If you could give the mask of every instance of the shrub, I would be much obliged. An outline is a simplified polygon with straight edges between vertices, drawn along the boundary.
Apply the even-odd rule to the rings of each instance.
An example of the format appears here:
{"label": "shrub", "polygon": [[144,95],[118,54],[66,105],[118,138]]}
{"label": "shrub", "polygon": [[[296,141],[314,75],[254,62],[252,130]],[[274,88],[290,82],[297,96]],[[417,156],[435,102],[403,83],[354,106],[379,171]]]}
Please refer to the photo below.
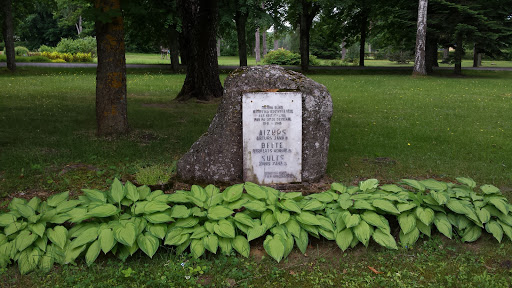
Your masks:
{"label": "shrub", "polygon": [[[497,187],[490,185],[477,186],[471,178],[457,178],[458,183],[441,182],[432,179],[424,180],[402,179],[400,183],[380,185],[377,179],[370,179],[349,187],[333,182],[329,190],[304,196],[299,192],[283,192],[249,182],[228,187],[223,191],[212,185],[204,187],[193,185],[190,191],[179,190],[172,194],[165,194],[160,190],[152,191],[146,186],[137,187],[129,182],[124,185],[116,178],[108,191],[83,189],[84,194],[76,200],[69,200],[69,192],[54,195],[43,201],[36,197],[29,201],[14,198],[8,206],[9,212],[0,212],[0,268],[4,268],[13,261],[17,262],[21,273],[25,274],[37,268],[49,271],[55,263],[73,263],[81,254],[90,266],[102,252],[112,254],[124,260],[139,249],[152,258],[162,244],[175,247],[176,254],[180,254],[189,249],[194,258],[198,258],[207,251],[231,255],[233,250],[245,257],[249,257],[250,241],[262,237],[264,250],[278,262],[287,257],[295,246],[305,254],[311,237],[333,240],[344,251],[361,243],[367,247],[371,240],[388,249],[409,248],[421,237],[429,237],[436,230],[448,238],[468,242],[474,242],[486,231],[500,242],[506,237],[512,240],[512,207]],[[394,236],[399,231],[398,244]]]}
{"label": "shrub", "polygon": [[63,59],[54,59],[50,61],[53,63],[65,63],[67,62]]}
{"label": "shrub", "polygon": [[140,168],[135,177],[138,184],[145,185],[151,185],[164,184],[168,182],[171,176],[174,171],[176,166],[175,165],[171,166],[157,165]]}
{"label": "shrub", "polygon": [[56,48],[54,47],[50,47],[46,45],[41,45],[39,49],[37,50],[40,52],[55,52],[56,50]]}
{"label": "shrub", "polygon": [[267,64],[286,65],[300,65],[300,55],[284,49],[280,48],[278,49],[270,52],[266,54],[263,60],[263,62]]}
{"label": "shrub", "polygon": [[406,64],[412,61],[414,61],[414,55],[413,53],[409,51],[397,50],[391,50],[387,52],[387,58],[391,61],[396,62],[399,64]]}
{"label": "shrub", "polygon": [[15,55],[18,56],[28,56],[29,54],[29,50],[25,47],[21,46],[17,46],[16,48],[15,46]]}
{"label": "shrub", "polygon": [[321,62],[317,57],[318,56],[313,55],[309,55],[309,64],[312,66],[318,66],[322,63]]}
{"label": "shrub", "polygon": [[[62,60],[65,62],[92,62],[92,57],[91,53],[83,53],[79,52],[75,54],[67,53],[60,53],[55,51],[53,52],[41,52],[41,56],[43,56],[51,60],[54,62],[53,60]],[[61,62],[62,64],[62,61],[58,61]]]}
{"label": "shrub", "polygon": [[86,37],[84,38],[80,38],[75,40],[68,38],[63,38],[57,45],[55,51],[62,53],[68,53],[75,54],[79,52],[84,53],[91,53],[91,55],[96,54],[96,39],[93,37]]}

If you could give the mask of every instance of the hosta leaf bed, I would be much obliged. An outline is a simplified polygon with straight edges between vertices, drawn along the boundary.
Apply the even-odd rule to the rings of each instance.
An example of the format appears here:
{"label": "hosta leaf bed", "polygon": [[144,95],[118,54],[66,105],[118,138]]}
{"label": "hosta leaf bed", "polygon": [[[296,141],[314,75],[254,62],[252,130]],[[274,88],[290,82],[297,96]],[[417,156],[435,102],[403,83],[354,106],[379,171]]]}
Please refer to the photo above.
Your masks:
{"label": "hosta leaf bed", "polygon": [[310,237],[334,240],[343,251],[360,243],[367,247],[371,240],[388,249],[413,246],[420,237],[430,237],[434,229],[449,238],[459,237],[463,242],[476,241],[485,230],[500,242],[505,236],[512,240],[512,206],[496,186],[488,185],[478,186],[470,178],[457,178],[458,183],[405,179],[396,185],[380,185],[376,179],[370,179],[349,187],[339,183],[333,183],[330,190],[305,196],[298,192],[284,192],[250,183],[233,185],[223,191],[212,185],[202,187],[195,185],[188,191],[177,191],[172,194],[164,194],[161,190],[152,191],[146,186],[137,187],[129,182],[124,185],[116,178],[108,191],[83,189],[84,194],[76,200],[70,200],[68,192],[57,194],[43,201],[36,197],[28,201],[16,198],[8,205],[9,212],[0,214],[0,268],[16,262],[22,275],[38,268],[49,271],[55,263],[64,264],[72,263],[79,257],[85,257],[86,264],[91,265],[101,253],[112,253],[124,261],[139,249],[152,258],[161,245],[175,246],[176,253],[183,253],[187,248],[195,258],[207,252],[230,255],[235,251],[245,257],[249,256],[251,241],[264,236],[263,246],[266,252],[278,262],[287,257],[295,245],[302,253],[306,252]]}

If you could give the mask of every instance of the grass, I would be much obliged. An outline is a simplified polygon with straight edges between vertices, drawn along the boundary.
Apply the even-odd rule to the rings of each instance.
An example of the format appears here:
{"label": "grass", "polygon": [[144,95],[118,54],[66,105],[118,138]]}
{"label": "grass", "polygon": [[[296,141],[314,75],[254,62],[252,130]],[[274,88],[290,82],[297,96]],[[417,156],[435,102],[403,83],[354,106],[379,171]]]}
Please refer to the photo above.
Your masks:
{"label": "grass", "polygon": [[[404,177],[452,180],[457,176],[469,176],[481,183],[497,184],[511,200],[512,184],[512,142],[512,118],[509,114],[512,71],[466,71],[464,77],[453,77],[450,71],[442,71],[433,76],[413,78],[405,71],[313,71],[310,77],[326,86],[332,95],[334,112],[331,124],[331,141],[329,155],[328,176],[347,184],[374,177],[384,182],[393,182]],[[128,72],[128,115],[131,131],[128,135],[117,138],[95,138],[95,69],[70,69],[18,67],[17,72],[11,73],[4,68],[0,71],[0,195],[0,206],[5,205],[10,197],[45,197],[55,192],[70,190],[74,196],[83,188],[106,188],[114,176],[132,180],[143,167],[170,167],[207,128],[216,111],[217,103],[173,102],[184,80],[184,75],[157,70],[133,69]],[[235,283],[239,287],[273,286],[278,287],[433,287],[507,287],[512,280],[512,244],[508,240],[500,245],[487,236],[475,243],[464,244],[437,236],[410,249],[390,251],[372,245],[367,249],[359,247],[344,253],[331,242],[314,241],[305,256],[297,252],[278,265],[265,256],[260,243],[255,243],[251,258],[208,256],[199,260],[161,250],[151,261],[138,253],[125,263],[106,257],[89,268],[83,263],[54,268],[50,274],[44,275],[37,272],[21,277],[13,266],[0,272],[1,284],[6,287],[65,287],[80,286],[182,287],[203,284],[222,286]],[[375,274],[368,266],[384,273]]]}

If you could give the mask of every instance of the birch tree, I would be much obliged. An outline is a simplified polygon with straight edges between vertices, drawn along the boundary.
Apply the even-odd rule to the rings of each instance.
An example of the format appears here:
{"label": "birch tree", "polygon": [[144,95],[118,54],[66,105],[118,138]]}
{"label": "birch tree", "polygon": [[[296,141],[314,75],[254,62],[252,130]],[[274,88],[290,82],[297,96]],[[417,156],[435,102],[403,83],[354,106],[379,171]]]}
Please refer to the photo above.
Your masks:
{"label": "birch tree", "polygon": [[427,25],[427,12],[428,0],[419,0],[418,11],[417,29],[416,40],[416,47],[415,60],[413,72],[413,75],[426,75],[425,54],[426,41]]}

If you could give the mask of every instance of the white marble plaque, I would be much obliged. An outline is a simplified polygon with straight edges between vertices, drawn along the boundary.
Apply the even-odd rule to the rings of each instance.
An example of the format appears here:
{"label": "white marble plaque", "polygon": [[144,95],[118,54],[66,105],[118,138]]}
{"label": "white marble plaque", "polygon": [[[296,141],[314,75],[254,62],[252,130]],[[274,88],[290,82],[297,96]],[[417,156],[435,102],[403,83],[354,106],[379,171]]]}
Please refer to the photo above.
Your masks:
{"label": "white marble plaque", "polygon": [[302,94],[298,92],[249,92],[243,94],[242,101],[243,145],[243,172],[244,180],[260,184],[301,182],[302,164]]}

